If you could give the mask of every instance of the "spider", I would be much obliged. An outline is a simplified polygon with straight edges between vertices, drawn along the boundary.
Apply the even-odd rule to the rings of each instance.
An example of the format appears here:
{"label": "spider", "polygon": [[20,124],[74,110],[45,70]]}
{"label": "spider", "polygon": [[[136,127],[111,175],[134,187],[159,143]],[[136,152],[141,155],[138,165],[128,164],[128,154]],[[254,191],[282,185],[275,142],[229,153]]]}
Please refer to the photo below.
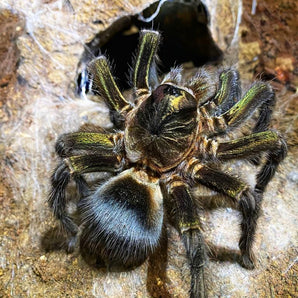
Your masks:
{"label": "spider", "polygon": [[[138,266],[154,253],[160,242],[164,223],[169,222],[179,233],[186,248],[191,274],[190,297],[205,297],[204,268],[207,256],[200,217],[205,208],[193,194],[192,188],[202,185],[221,195],[223,201],[233,205],[242,215],[240,241],[241,265],[249,269],[254,269],[252,248],[264,190],[274,174],[279,164],[285,157],[287,149],[284,139],[276,132],[268,128],[275,100],[275,94],[267,83],[255,82],[245,94],[241,95],[239,74],[236,70],[228,69],[220,73],[217,87],[206,70],[200,69],[194,77],[184,83],[180,67],[173,68],[159,84],[156,64],[160,33],[150,30],[142,30],[140,35],[138,48],[131,77],[134,97],[132,101],[127,101],[118,88],[112,75],[106,56],[100,56],[89,62],[88,71],[93,92],[100,95],[110,109],[110,117],[116,129],[110,132],[98,127],[84,128],[76,132],[60,135],[55,148],[61,160],[51,177],[52,187],[48,201],[56,217],[60,222],[67,236],[68,250],[72,252],[78,241],[82,250],[94,257],[98,264],[129,269]],[[248,186],[244,181],[221,170],[223,162],[244,159],[260,165],[254,188]],[[71,180],[75,181],[80,196],[77,205],[80,222],[78,226],[67,210],[66,188]],[[231,140],[228,135],[254,114],[258,116],[250,134]],[[112,176],[93,189],[88,185],[85,173],[110,172]],[[218,196],[209,197],[211,204]]]}

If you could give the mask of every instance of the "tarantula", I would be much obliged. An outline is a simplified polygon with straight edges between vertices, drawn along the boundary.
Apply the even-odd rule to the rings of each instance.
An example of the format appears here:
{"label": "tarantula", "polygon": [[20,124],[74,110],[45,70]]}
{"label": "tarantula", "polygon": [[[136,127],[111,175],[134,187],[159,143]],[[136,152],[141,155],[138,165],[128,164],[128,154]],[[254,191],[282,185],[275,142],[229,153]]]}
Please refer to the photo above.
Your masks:
{"label": "tarantula", "polygon": [[[134,102],[126,100],[115,83],[106,57],[100,56],[87,65],[93,92],[102,96],[110,110],[111,119],[117,130],[110,132],[98,128],[82,130],[61,135],[56,144],[56,152],[62,159],[51,178],[52,189],[48,201],[55,215],[59,219],[68,239],[68,250],[72,251],[79,237],[80,248],[96,258],[98,263],[117,267],[132,268],[141,264],[154,252],[160,241],[165,219],[178,230],[186,248],[191,274],[191,297],[205,297],[204,268],[206,252],[200,219],[203,207],[193,195],[192,187],[203,185],[214,191],[239,210],[242,216],[241,227],[242,232],[239,242],[242,266],[250,269],[254,268],[252,248],[263,192],[286,154],[286,143],[278,133],[268,129],[275,97],[271,87],[264,82],[255,82],[242,97],[238,72],[232,69],[223,70],[219,77],[219,85],[216,90],[208,72],[202,69],[186,83],[182,82],[181,68],[173,68],[159,85],[156,67],[156,59],[160,35],[157,31],[143,30],[140,34],[138,49],[131,78],[133,84]],[[243,181],[221,170],[222,163],[237,159],[246,159],[256,164],[261,163],[260,169],[256,175],[256,182],[254,190]],[[77,206],[81,225],[78,237],[78,226],[67,211],[66,189],[71,179],[75,180],[80,196]],[[250,135],[221,142],[217,139],[238,127],[254,114],[259,115]],[[104,171],[113,173],[112,177],[92,191],[83,174]],[[261,159],[262,152],[265,157]]]}

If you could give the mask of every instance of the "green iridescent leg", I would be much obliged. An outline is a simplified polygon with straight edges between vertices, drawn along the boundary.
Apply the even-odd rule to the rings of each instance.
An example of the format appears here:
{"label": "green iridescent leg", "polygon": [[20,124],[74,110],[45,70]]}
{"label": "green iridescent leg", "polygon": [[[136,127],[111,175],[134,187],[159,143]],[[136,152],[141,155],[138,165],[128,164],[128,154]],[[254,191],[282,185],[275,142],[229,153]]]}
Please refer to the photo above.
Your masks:
{"label": "green iridescent leg", "polygon": [[192,197],[189,186],[178,176],[173,176],[169,178],[169,182],[166,186],[168,198],[166,201],[166,207],[171,224],[178,230],[185,246],[190,265],[191,279],[191,288],[190,297],[194,297],[199,298],[206,297],[204,278],[204,266],[206,262],[206,252],[205,245],[201,229],[201,225],[199,217],[197,205]]}
{"label": "green iridescent leg", "polygon": [[242,265],[246,268],[250,269],[254,268],[252,246],[255,234],[257,222],[259,215],[260,206],[261,200],[260,195],[255,192],[251,191],[245,183],[239,179],[229,175],[217,169],[212,168],[202,164],[198,161],[193,160],[187,171],[191,173],[190,178],[194,184],[201,184],[226,196],[223,200],[231,200],[232,202],[242,214],[241,228],[242,232],[239,242],[239,246],[241,253],[242,261]]}
{"label": "green iridescent leg", "polygon": [[231,141],[220,143],[218,147],[216,157],[220,160],[241,159],[245,158],[247,159],[251,158],[257,154],[261,152],[267,152],[264,163],[261,169],[257,175],[257,179],[256,183],[255,190],[260,193],[264,192],[267,185],[273,177],[277,168],[279,164],[285,157],[287,152],[287,148],[286,144],[284,140],[280,135],[273,131],[265,131],[257,133],[238,139]]}
{"label": "green iridescent leg", "polygon": [[[229,110],[220,112],[215,110],[215,116],[211,116],[212,112],[205,110],[203,105],[200,110],[205,120],[205,125],[203,122],[203,132],[209,136],[219,135],[227,132],[241,125],[245,120],[253,115],[257,111],[259,111],[259,115],[256,123],[252,130],[254,132],[258,132],[267,130],[270,122],[272,111],[275,101],[275,95],[270,85],[261,82],[257,82],[247,91],[243,97],[232,106]],[[230,95],[234,93],[232,92],[226,91],[224,98],[228,98],[225,100],[221,99],[221,95],[220,89],[218,95],[215,96],[215,100],[221,100],[223,108],[224,106],[228,107],[231,103]],[[222,89],[223,92],[227,87]]]}
{"label": "green iridescent leg", "polygon": [[[260,82],[253,85],[246,93],[242,99],[238,102],[228,111],[222,115],[224,118],[228,126],[237,126],[239,123],[239,121],[242,121],[249,117],[257,108],[261,108],[261,116],[265,113],[263,110],[264,107],[268,107],[273,105],[275,96],[273,91],[270,85]],[[267,128],[269,120],[263,124],[263,130]],[[260,126],[260,119],[255,126]],[[266,108],[266,113],[268,112]],[[270,118],[268,114],[269,119]]]}
{"label": "green iridescent leg", "polygon": [[134,71],[132,74],[132,79],[134,90],[137,96],[149,93],[150,87],[158,82],[157,72],[156,67],[156,54],[158,47],[160,37],[159,33],[155,31],[143,30],[140,34],[139,44],[135,62]]}
{"label": "green iridescent leg", "polygon": [[224,113],[230,109],[234,104],[238,102],[241,96],[241,91],[239,73],[235,70],[230,69],[223,71],[220,75],[220,82],[219,89],[216,95],[213,100],[217,107],[216,108],[212,113],[216,116],[218,116]]}
{"label": "green iridescent leg", "polygon": [[195,96],[198,100],[199,105],[200,113],[208,118],[208,117],[217,116],[221,115],[231,108],[241,97],[241,91],[239,75],[238,71],[231,69],[226,70],[221,73],[219,79],[219,87],[216,93],[216,85],[210,74],[202,69],[191,81],[191,83],[186,86],[193,90]]}
{"label": "green iridescent leg", "polygon": [[121,146],[122,135],[120,134],[107,133],[87,132],[77,132],[73,133],[69,133],[61,135],[58,139],[55,146],[56,152],[60,157],[69,157],[73,155],[79,155],[83,153],[97,153],[114,151],[116,147],[116,149],[120,150]]}
{"label": "green iridescent leg", "polygon": [[130,103],[124,98],[117,85],[111,73],[109,65],[106,56],[100,56],[89,63],[87,68],[92,86],[92,91],[96,94],[102,96],[105,102],[110,110],[111,116],[111,120],[115,126],[121,128],[124,124],[124,119],[127,111],[131,109]]}
{"label": "green iridescent leg", "polygon": [[75,181],[81,197],[87,196],[89,190],[88,186],[82,175],[86,173],[107,171],[112,172],[118,171],[122,165],[122,158],[119,151],[114,150],[116,145],[115,140],[116,135],[93,133],[79,132],[75,133],[62,135],[58,140],[56,147],[57,152],[61,157],[65,157],[54,171],[51,177],[51,182],[52,188],[48,200],[49,205],[53,210],[54,215],[60,220],[62,228],[64,229],[68,237],[68,251],[72,251],[76,243],[78,228],[76,224],[66,211],[66,189],[71,179]]}

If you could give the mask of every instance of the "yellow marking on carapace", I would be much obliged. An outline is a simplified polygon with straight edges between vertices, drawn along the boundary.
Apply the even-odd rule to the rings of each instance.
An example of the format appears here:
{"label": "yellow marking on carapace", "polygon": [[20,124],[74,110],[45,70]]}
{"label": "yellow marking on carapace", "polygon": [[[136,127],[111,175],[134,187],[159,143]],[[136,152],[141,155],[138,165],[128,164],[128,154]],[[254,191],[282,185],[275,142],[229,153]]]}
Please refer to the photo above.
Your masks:
{"label": "yellow marking on carapace", "polygon": [[162,120],[166,119],[167,117],[180,110],[181,107],[183,103],[183,101],[187,100],[184,92],[183,91],[182,95],[178,96],[168,95],[169,97],[169,102],[170,102],[168,111],[162,115]]}
{"label": "yellow marking on carapace", "polygon": [[181,100],[182,102],[184,98],[185,100],[185,95],[183,91],[183,95],[175,97],[174,95],[171,99],[171,106],[175,112],[176,111],[179,110],[181,105],[180,106]]}

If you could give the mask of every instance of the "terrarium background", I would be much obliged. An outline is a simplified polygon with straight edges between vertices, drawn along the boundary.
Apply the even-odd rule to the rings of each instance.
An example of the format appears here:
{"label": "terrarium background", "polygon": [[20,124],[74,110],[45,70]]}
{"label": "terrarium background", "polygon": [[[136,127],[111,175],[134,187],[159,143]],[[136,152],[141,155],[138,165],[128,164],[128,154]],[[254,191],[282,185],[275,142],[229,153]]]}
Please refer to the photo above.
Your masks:
{"label": "terrarium background", "polygon": [[[41,237],[56,224],[46,203],[50,174],[56,162],[53,143],[61,132],[74,131],[83,123],[90,122],[106,127],[110,126],[108,111],[104,105],[76,98],[74,91],[77,66],[84,49],[84,44],[91,40],[99,30],[104,29],[120,16],[140,11],[153,1],[79,1],[75,0],[31,1],[30,6],[26,0],[0,0],[0,108],[1,134],[0,221],[0,296],[9,297],[36,296],[133,297],[148,297],[146,287],[147,263],[131,272],[109,273],[95,270],[87,265],[77,253],[68,255],[63,251],[45,252],[41,247]],[[289,146],[289,154],[266,192],[255,245],[256,267],[254,271],[245,270],[236,263],[210,261],[206,270],[208,291],[211,297],[293,297],[298,295],[297,284],[297,241],[298,197],[297,193],[298,171],[294,161],[297,156],[297,109],[295,111],[297,80],[297,5],[295,0],[257,1],[256,14],[251,14],[252,1],[244,0],[231,5],[231,1],[206,1],[212,19],[211,28],[214,38],[226,53],[223,65],[233,65],[239,68],[246,87],[255,78],[273,79],[272,84],[277,93],[277,105],[272,126],[286,136]],[[239,233],[237,212],[228,209],[206,214],[204,220],[206,224],[206,237],[215,244],[236,250]],[[189,286],[188,266],[178,234],[169,228],[170,234],[167,290],[175,297],[187,297]],[[253,168],[239,162],[240,173],[251,177],[254,172]],[[243,10],[242,23],[237,27],[237,13],[242,6]]]}

